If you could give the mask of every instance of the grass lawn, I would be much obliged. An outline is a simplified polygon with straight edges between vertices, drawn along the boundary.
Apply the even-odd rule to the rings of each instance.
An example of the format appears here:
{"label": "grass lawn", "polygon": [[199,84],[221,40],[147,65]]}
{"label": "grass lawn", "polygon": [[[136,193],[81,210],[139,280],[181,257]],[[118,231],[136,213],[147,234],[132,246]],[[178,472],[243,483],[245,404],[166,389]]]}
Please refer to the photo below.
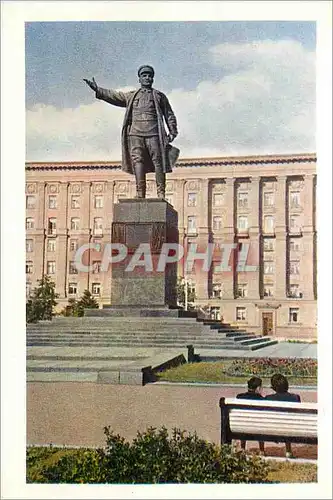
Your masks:
{"label": "grass lawn", "polygon": [[[156,374],[160,381],[179,382],[204,382],[227,383],[236,383],[245,384],[250,377],[250,375],[242,376],[233,376],[225,375],[223,372],[232,361],[233,360],[226,360],[221,362],[209,362],[187,363],[166,370]],[[288,376],[289,385],[310,385],[317,386],[317,378],[292,377]],[[270,377],[261,377],[263,380],[263,385],[270,385]]]}
{"label": "grass lawn", "polygon": [[[302,483],[312,483],[317,481],[317,464],[301,464],[286,462],[279,462],[271,460],[269,462],[270,470],[268,474],[267,481],[277,483],[291,483],[295,482]],[[53,448],[39,448],[33,448],[34,457],[27,462],[27,483],[37,483],[41,482],[41,473],[45,467],[45,466],[54,465],[65,455],[70,455],[76,451],[69,448],[65,449]]]}
{"label": "grass lawn", "polygon": [[312,483],[317,482],[317,464],[300,464],[285,462],[278,462],[270,461],[269,464],[271,469],[268,475],[268,480],[273,482],[284,483]]}

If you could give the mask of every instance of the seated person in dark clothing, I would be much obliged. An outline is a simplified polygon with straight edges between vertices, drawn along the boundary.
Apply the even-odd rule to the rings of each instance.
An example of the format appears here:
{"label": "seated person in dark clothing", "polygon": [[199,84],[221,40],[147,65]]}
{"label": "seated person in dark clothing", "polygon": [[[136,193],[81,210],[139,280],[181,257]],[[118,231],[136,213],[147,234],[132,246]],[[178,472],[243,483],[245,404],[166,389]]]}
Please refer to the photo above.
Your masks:
{"label": "seated person in dark clothing", "polygon": [[250,379],[249,379],[247,383],[248,387],[248,391],[244,393],[241,393],[236,396],[237,399],[263,399],[263,396],[261,395],[262,385],[262,379],[254,376]]}
{"label": "seated person in dark clothing", "polygon": [[276,392],[268,395],[264,398],[267,400],[279,401],[292,402],[301,402],[300,395],[288,392],[289,386],[288,380],[284,375],[280,374],[274,374],[271,378],[271,388]]}
{"label": "seated person in dark clothing", "polygon": [[[284,375],[280,374],[274,374],[271,378],[271,387],[275,392],[266,396],[265,399],[267,400],[289,402],[301,402],[300,395],[288,392],[289,388],[289,384],[287,379]],[[291,458],[293,457],[291,447],[291,443],[286,442],[286,457]]]}
{"label": "seated person in dark clothing", "polygon": [[[244,393],[241,393],[236,396],[237,400],[238,399],[263,400],[264,399],[262,395],[261,396],[262,386],[262,379],[254,376],[250,379],[249,379],[247,384],[248,386],[248,391]],[[264,453],[264,442],[259,441],[259,445],[260,451],[263,455]],[[246,447],[246,441],[241,441],[241,447],[244,451]]]}

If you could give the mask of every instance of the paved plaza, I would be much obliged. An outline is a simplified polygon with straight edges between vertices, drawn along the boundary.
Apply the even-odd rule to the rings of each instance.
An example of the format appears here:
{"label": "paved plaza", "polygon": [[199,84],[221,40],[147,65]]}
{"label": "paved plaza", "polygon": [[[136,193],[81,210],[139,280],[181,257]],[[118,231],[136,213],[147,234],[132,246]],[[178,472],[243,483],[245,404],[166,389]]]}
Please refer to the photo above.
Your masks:
{"label": "paved plaza", "polygon": [[[132,439],[138,430],[143,431],[149,426],[158,427],[164,425],[170,429],[176,427],[190,431],[196,431],[200,437],[218,443],[220,438],[220,420],[219,397],[233,397],[242,390],[243,386],[196,386],[172,384],[149,384],[143,387],[137,386],[69,382],[65,383],[35,383],[27,383],[27,444],[44,444],[86,446],[103,446],[105,442],[103,432],[104,426],[110,425],[113,430],[128,439]],[[303,402],[317,402],[316,389],[298,390]],[[264,395],[272,391],[268,388],[264,388]]]}

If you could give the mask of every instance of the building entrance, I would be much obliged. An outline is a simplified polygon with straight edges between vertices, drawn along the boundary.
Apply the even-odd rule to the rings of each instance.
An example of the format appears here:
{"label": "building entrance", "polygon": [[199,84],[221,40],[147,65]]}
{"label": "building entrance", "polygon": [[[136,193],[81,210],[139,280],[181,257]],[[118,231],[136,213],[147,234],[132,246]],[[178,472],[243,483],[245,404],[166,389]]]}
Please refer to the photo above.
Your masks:
{"label": "building entrance", "polygon": [[262,314],[262,332],[264,336],[267,335],[272,335],[273,331],[273,313],[271,312],[265,312],[263,313]]}

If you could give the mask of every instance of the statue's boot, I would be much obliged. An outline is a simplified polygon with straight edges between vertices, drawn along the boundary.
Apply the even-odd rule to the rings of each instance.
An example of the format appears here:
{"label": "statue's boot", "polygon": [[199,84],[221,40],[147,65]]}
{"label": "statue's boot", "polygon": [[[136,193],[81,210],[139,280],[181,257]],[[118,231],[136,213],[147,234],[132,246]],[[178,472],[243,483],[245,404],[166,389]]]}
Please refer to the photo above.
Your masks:
{"label": "statue's boot", "polygon": [[157,191],[157,195],[159,199],[165,199],[165,190],[166,178],[165,173],[160,171],[156,171],[156,179]]}
{"label": "statue's boot", "polygon": [[146,182],[144,165],[141,163],[139,163],[135,165],[134,174],[135,172],[136,184],[136,189],[137,195],[136,193],[136,198],[145,198],[146,192]]}

